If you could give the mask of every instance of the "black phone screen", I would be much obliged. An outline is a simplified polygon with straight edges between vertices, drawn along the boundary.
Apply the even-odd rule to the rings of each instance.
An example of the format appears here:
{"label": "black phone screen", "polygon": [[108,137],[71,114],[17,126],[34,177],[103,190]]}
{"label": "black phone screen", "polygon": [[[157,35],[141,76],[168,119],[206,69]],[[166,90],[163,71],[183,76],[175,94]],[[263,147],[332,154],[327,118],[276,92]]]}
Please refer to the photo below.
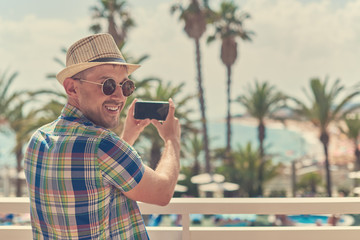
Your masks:
{"label": "black phone screen", "polygon": [[166,119],[169,109],[169,104],[168,102],[160,101],[138,101],[135,103],[134,118],[137,119],[147,119],[147,118],[151,119],[155,119],[164,121]]}

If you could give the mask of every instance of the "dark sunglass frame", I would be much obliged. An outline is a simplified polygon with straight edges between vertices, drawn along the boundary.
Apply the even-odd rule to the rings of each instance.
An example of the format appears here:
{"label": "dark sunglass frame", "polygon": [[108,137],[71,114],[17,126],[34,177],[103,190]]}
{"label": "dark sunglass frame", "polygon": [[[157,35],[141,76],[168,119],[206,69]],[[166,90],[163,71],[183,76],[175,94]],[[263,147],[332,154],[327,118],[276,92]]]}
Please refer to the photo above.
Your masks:
{"label": "dark sunglass frame", "polygon": [[[82,82],[85,82],[102,86],[102,90],[103,94],[108,96],[112,95],[115,91],[116,90],[116,86],[118,85],[121,87],[123,95],[126,97],[128,97],[134,92],[136,88],[134,83],[132,80],[128,79],[121,83],[117,84],[115,80],[111,78],[106,79],[103,83],[98,83],[90,81],[84,80],[86,79],[75,78],[73,79],[78,80]],[[108,87],[111,89],[107,90],[106,91],[106,87]],[[106,85],[111,84],[108,86]]]}

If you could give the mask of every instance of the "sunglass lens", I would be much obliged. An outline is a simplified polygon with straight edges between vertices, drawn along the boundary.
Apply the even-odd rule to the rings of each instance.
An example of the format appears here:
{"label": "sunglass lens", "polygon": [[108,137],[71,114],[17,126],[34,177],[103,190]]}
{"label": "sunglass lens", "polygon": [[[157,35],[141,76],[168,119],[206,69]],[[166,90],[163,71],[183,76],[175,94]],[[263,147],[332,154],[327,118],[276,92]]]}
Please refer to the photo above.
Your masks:
{"label": "sunglass lens", "polygon": [[109,95],[113,94],[116,88],[116,84],[115,80],[111,79],[107,79],[103,84],[103,92],[105,95]]}
{"label": "sunglass lens", "polygon": [[123,95],[127,97],[131,95],[134,92],[135,88],[134,82],[130,80],[125,81],[122,85],[122,87]]}

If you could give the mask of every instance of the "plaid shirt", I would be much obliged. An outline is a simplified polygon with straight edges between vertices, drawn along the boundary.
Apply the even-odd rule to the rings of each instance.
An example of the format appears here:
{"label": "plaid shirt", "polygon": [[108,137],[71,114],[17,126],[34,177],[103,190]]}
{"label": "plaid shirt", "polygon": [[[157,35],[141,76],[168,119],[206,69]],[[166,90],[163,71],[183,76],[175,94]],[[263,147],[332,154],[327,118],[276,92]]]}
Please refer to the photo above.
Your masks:
{"label": "plaid shirt", "polygon": [[60,117],[52,123],[44,126],[35,132],[30,141],[25,156],[25,172],[29,190],[33,235],[33,239],[134,239],[139,240],[148,238],[144,223],[136,201],[127,198],[123,193],[132,189],[139,183],[143,175],[144,167],[140,157],[135,150],[115,134],[108,130],[93,124],[76,108],[68,104],[64,108]]}

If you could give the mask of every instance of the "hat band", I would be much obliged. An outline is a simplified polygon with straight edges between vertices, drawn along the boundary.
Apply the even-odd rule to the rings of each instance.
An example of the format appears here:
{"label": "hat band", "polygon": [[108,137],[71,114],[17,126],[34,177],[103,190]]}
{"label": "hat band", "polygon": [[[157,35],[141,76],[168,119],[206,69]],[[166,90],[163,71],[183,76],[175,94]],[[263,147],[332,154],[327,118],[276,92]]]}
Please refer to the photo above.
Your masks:
{"label": "hat band", "polygon": [[125,60],[120,58],[98,58],[100,59],[96,59],[89,62],[120,62],[125,63]]}

